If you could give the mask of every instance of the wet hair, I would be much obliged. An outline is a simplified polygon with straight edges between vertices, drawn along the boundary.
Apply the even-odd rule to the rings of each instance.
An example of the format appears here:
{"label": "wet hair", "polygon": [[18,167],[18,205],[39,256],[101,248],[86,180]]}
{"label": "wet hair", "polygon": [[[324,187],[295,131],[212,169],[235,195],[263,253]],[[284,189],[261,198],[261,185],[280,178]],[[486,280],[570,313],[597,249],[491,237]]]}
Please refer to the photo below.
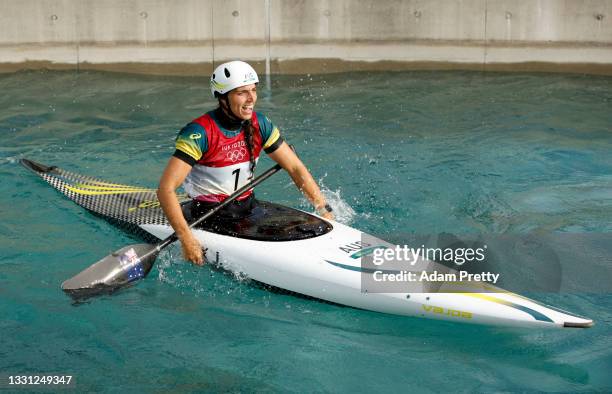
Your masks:
{"label": "wet hair", "polygon": [[248,120],[243,120],[239,118],[234,114],[229,106],[229,102],[228,93],[220,94],[215,91],[215,97],[217,97],[219,105],[217,116],[223,126],[231,130],[237,130],[241,128],[244,130],[244,136],[246,145],[249,153],[250,169],[251,173],[254,173],[256,163],[255,162],[255,155],[254,151],[255,147],[255,143],[254,139],[255,129],[250,119]]}

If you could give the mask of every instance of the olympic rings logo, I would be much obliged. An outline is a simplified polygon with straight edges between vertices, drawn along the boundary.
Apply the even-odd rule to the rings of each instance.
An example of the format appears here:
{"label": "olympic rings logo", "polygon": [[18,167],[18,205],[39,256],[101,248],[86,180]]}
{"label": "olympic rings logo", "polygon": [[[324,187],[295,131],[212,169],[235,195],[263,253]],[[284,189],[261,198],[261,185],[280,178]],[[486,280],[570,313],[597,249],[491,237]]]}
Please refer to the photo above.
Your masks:
{"label": "olympic rings logo", "polygon": [[245,157],[247,153],[245,148],[241,148],[228,152],[226,156],[226,157],[233,162],[242,161]]}

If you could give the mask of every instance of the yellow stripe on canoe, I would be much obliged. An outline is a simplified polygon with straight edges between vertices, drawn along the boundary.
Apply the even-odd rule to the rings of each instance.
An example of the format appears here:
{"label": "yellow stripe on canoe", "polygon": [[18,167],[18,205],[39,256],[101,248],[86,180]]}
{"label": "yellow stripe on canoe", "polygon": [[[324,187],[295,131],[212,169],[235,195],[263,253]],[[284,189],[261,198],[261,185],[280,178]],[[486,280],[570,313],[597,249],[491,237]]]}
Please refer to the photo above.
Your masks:
{"label": "yellow stripe on canoe", "polygon": [[145,190],[153,192],[155,191],[155,189],[151,189],[132,186],[125,185],[111,186],[99,186],[87,184],[77,183],[73,187],[81,189],[93,190],[110,191],[117,191],[128,190],[126,191],[135,190]]}
{"label": "yellow stripe on canoe", "polygon": [[66,188],[71,191],[83,195],[100,195],[123,194],[139,193],[148,192],[154,192],[154,189],[135,188],[129,189],[118,189],[102,190],[82,189],[75,187],[66,185]]}

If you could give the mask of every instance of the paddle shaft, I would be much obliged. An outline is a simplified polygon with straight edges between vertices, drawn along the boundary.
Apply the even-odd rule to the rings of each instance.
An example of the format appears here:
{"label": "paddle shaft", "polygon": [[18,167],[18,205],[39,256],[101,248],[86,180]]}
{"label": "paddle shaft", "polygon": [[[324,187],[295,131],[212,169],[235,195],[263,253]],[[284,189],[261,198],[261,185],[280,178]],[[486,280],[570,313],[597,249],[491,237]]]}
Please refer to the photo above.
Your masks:
{"label": "paddle shaft", "polygon": [[[283,168],[278,163],[276,165],[270,168],[250,182],[237,190],[231,195],[223,201],[194,221],[188,225],[190,229],[191,229],[216,214],[217,212],[225,207],[235,200],[245,192],[250,189],[256,186]],[[157,244],[155,249],[158,252],[179,239],[175,232]]]}

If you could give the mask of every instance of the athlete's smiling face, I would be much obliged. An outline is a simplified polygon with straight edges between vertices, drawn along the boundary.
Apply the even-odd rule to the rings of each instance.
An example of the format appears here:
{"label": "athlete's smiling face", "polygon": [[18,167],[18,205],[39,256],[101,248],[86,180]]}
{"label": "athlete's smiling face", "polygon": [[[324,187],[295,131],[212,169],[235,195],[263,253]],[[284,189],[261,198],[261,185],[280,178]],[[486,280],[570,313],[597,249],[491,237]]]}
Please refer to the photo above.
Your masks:
{"label": "athlete's smiling face", "polygon": [[248,120],[251,119],[254,107],[257,100],[257,84],[251,84],[245,86],[239,87],[229,92],[228,99],[230,108],[234,115],[244,120]]}

